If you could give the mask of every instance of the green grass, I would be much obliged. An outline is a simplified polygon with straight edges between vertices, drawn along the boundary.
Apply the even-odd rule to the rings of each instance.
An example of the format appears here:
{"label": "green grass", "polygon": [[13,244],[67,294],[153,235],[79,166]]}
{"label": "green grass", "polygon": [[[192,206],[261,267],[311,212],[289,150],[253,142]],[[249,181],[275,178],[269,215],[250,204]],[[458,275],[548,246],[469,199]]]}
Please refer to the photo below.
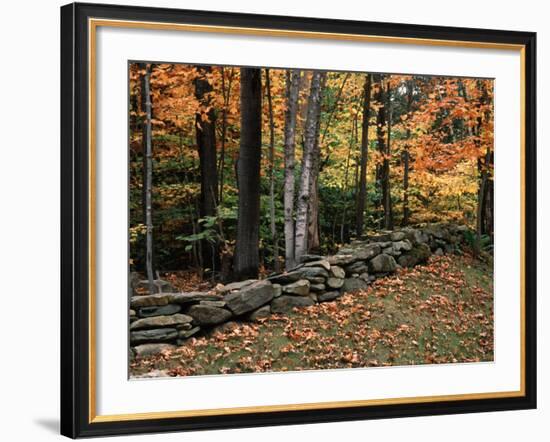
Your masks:
{"label": "green grass", "polygon": [[347,294],[335,301],[299,309],[288,315],[275,315],[259,323],[237,323],[233,329],[189,340],[174,352],[135,361],[130,368],[133,376],[147,375],[152,369],[168,376],[197,375],[275,371],[287,371],[437,363],[493,361],[493,274],[491,265],[466,256],[432,257],[429,263],[376,281],[368,290]]}

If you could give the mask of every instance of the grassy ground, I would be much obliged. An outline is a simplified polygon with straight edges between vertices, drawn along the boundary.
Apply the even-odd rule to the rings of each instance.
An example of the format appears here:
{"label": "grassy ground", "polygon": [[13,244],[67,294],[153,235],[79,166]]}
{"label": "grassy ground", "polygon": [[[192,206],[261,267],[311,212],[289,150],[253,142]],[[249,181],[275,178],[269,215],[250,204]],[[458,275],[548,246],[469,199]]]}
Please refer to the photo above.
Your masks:
{"label": "grassy ground", "polygon": [[491,266],[468,256],[433,257],[426,265],[400,271],[397,275],[377,280],[368,290],[347,294],[335,301],[298,309],[288,315],[275,315],[258,323],[239,323],[210,335],[192,339],[175,351],[131,363],[131,376],[176,376],[275,371],[285,371],[376,366],[487,361],[493,361],[493,274]]}

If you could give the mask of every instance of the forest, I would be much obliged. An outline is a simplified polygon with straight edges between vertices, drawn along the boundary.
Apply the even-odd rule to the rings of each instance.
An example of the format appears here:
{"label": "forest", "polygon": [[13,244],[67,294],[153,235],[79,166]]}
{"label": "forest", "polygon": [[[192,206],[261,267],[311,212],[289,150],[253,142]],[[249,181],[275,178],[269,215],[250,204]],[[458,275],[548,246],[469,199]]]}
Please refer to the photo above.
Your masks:
{"label": "forest", "polygon": [[493,79],[413,75],[175,64],[129,63],[129,158],[130,268],[152,281],[159,271],[182,271],[209,283],[237,281],[294,268],[304,254],[333,254],[339,247],[370,232],[435,222],[454,222],[472,228],[471,243],[473,251],[490,248],[493,232]]}

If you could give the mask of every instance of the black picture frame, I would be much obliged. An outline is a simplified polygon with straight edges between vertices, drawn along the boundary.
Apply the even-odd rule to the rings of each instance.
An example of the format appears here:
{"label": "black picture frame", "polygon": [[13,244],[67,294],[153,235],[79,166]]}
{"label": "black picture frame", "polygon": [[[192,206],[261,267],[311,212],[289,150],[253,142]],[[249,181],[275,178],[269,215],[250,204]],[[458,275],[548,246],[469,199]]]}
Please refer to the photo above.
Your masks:
{"label": "black picture frame", "polygon": [[[321,19],[140,7],[72,3],[61,8],[61,434],[72,438],[110,435],[293,424],[462,413],[536,408],[536,141],[536,33],[525,32]],[[287,30],[320,33],[335,33],[453,41],[520,45],[524,47],[525,115],[524,140],[524,281],[524,392],[523,396],[349,407],[264,412],[210,416],[150,418],[135,420],[94,421],[90,416],[89,334],[90,330],[89,284],[90,246],[87,233],[90,225],[89,201],[90,195],[88,175],[89,103],[88,96],[89,18],[189,24],[246,28]]]}

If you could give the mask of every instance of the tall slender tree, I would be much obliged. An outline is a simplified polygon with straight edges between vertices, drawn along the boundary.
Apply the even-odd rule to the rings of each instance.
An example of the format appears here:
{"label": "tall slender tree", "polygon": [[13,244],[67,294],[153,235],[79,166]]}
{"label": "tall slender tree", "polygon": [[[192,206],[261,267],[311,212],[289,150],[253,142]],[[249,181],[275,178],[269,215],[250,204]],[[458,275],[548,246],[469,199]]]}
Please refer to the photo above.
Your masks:
{"label": "tall slender tree", "polygon": [[259,233],[260,211],[260,172],[261,150],[261,118],[262,114],[261,99],[261,70],[256,68],[241,68],[241,135],[239,156],[237,166],[237,174],[239,198],[236,245],[234,263],[234,272],[237,279],[257,278],[259,269]]}
{"label": "tall slender tree", "polygon": [[150,64],[141,64],[142,75],[141,78],[142,103],[142,111],[146,117],[143,126],[143,144],[144,172],[143,191],[144,195],[143,199],[144,203],[144,218],[146,229],[146,272],[150,294],[155,292],[154,281],[153,258],[153,232],[152,209],[153,148],[152,143],[152,113],[151,90],[151,82],[150,80],[152,68]]}
{"label": "tall slender tree", "polygon": [[[197,66],[197,76],[194,81],[195,85],[195,95],[199,105],[195,118],[196,135],[200,164],[201,190],[200,199],[200,216],[203,218],[216,215],[216,210],[218,199],[217,161],[215,128],[216,114],[213,104],[212,87],[209,80],[212,71],[210,66]],[[214,270],[216,266],[217,256],[216,246],[210,242],[204,241],[201,248],[202,252],[204,265],[211,265]]]}
{"label": "tall slender tree", "polygon": [[266,94],[268,105],[269,133],[269,148],[268,152],[269,170],[269,190],[270,212],[270,226],[273,254],[274,271],[279,272],[280,270],[279,255],[278,236],[276,227],[275,210],[275,176],[274,172],[275,166],[275,130],[273,110],[273,105],[271,89],[270,73],[269,69],[265,69],[266,86]]}
{"label": "tall slender tree", "polygon": [[306,121],[304,131],[304,143],[300,181],[296,213],[295,240],[295,258],[298,262],[302,256],[308,252],[308,213],[313,174],[313,168],[316,162],[315,160],[316,154],[315,149],[318,149],[317,137],[318,135],[318,124],[320,116],[322,90],[322,86],[326,73],[318,71],[314,71],[312,75],[310,90],[308,100]]}
{"label": "tall slender tree", "polygon": [[284,226],[285,244],[285,267],[287,270],[293,268],[296,264],[294,259],[295,247],[294,201],[295,193],[295,144],[296,124],[300,86],[300,78],[301,74],[299,70],[287,70],[286,75],[286,103],[284,138]]}
{"label": "tall slender tree", "polygon": [[[392,215],[390,185],[390,164],[389,160],[390,156],[391,128],[391,103],[389,78],[384,81],[383,75],[378,75],[378,81],[377,96],[376,100],[379,107],[377,117],[377,138],[378,150],[382,157],[382,162],[377,167],[377,176],[381,192],[381,203],[383,210],[382,227],[386,229],[392,229]],[[387,82],[386,90],[384,90],[385,84]]]}
{"label": "tall slender tree", "polygon": [[310,181],[310,196],[308,204],[308,252],[316,251],[320,248],[319,215],[319,192],[318,188],[319,176],[321,166],[320,137],[321,115],[323,97],[326,81],[326,73],[321,79],[319,105],[319,109],[317,117],[314,143],[312,169]]}
{"label": "tall slender tree", "polygon": [[225,173],[226,140],[227,136],[227,116],[234,76],[234,68],[230,68],[227,81],[225,79],[227,70],[223,67],[221,68],[222,86],[222,95],[223,101],[221,134],[220,151],[220,155],[218,164],[219,186],[219,200],[221,205],[223,203],[223,199],[225,179],[224,177]]}
{"label": "tall slender tree", "polygon": [[[409,144],[411,136],[411,130],[407,123],[406,134],[406,143],[402,152],[403,174],[403,212],[402,225],[405,226],[409,224],[410,215],[409,200],[409,182],[410,160],[410,153]],[[406,82],[407,93],[406,102],[406,117],[408,118],[412,110],[414,83],[414,78]]]}
{"label": "tall slender tree", "polygon": [[356,216],[356,235],[359,237],[363,235],[364,223],[364,214],[366,206],[366,187],[368,150],[368,139],[370,110],[371,88],[371,74],[366,74],[365,79],[363,95],[363,107],[361,145],[359,188],[357,201]]}

